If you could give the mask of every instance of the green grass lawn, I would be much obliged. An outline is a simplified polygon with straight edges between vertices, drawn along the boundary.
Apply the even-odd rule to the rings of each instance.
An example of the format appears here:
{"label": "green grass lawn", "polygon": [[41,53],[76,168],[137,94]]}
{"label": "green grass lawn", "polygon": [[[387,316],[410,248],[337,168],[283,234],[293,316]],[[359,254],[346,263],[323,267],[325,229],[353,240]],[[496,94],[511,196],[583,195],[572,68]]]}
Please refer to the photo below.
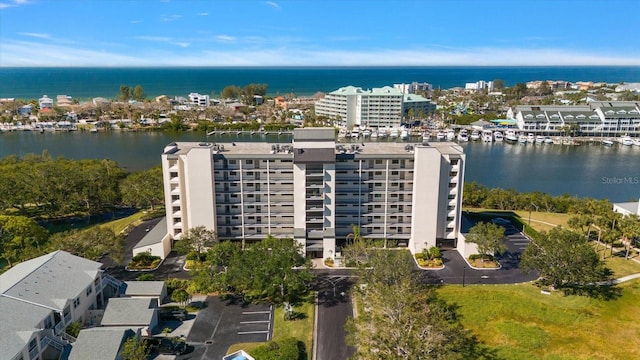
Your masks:
{"label": "green grass lawn", "polygon": [[531,284],[484,286],[446,286],[439,289],[438,293],[447,301],[458,304],[464,326],[472,330],[483,343],[497,350],[499,356],[504,359],[625,359],[640,358],[640,347],[636,346],[640,335],[640,281],[635,280],[619,285],[622,290],[622,296],[616,300],[608,301],[575,296],[565,296],[561,293],[554,292],[550,295],[541,294],[540,289]]}
{"label": "green grass lawn", "polygon": [[142,217],[147,213],[144,211],[138,211],[130,216],[112,221],[96,225],[96,226],[105,227],[113,230],[115,234],[119,234],[130,225],[139,225],[142,221]]}
{"label": "green grass lawn", "polygon": [[[614,249],[614,256],[610,256],[610,249],[606,249],[606,257],[602,246],[600,246],[598,252],[601,259],[603,259],[606,265],[613,273],[613,278],[619,278],[631,274],[640,273],[640,264],[637,262],[630,259],[624,259],[625,251],[617,252]],[[594,246],[595,249],[595,243]]]}
{"label": "green grass lawn", "polygon": [[[548,223],[565,227],[567,226],[567,222],[572,215],[563,213],[539,212],[532,211],[531,214],[531,227],[537,231],[549,231],[553,226],[544,223]],[[523,223],[529,225],[529,212],[522,210],[501,210],[478,208],[463,208],[473,213],[491,214],[509,216],[518,216]],[[543,223],[537,221],[539,221],[545,222]]]}
{"label": "green grass lawn", "polygon": [[[294,308],[294,312],[299,315],[298,319],[290,321],[284,321],[283,316],[283,308],[279,306],[275,308],[274,315],[274,326],[272,339],[276,341],[290,337],[296,338],[304,342],[308,357],[308,359],[312,359],[313,331],[315,308],[313,303],[305,303]],[[254,349],[266,343],[239,343],[232,345],[227,351],[227,355],[241,349],[249,353]]]}

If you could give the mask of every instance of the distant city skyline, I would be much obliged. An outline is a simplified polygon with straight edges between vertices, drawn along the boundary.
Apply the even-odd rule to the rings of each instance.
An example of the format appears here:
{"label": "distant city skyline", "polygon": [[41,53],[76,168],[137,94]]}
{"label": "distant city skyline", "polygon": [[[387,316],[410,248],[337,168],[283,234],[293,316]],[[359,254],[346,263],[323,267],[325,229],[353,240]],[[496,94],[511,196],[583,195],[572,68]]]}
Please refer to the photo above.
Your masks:
{"label": "distant city skyline", "polygon": [[635,0],[517,0],[449,0],[420,1],[318,0],[281,1],[231,0],[204,1],[190,0],[85,0],[0,0],[0,67],[33,66],[342,66],[423,66],[640,65],[640,42],[637,37],[640,32],[640,2]]}

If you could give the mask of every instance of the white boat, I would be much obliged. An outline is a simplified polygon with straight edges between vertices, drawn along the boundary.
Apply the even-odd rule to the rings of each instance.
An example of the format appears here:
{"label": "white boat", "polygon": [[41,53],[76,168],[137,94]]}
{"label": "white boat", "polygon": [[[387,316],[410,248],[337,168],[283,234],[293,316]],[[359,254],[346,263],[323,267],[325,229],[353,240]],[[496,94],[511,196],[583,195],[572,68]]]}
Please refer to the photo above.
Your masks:
{"label": "white boat", "polygon": [[454,140],[456,135],[455,136],[455,131],[452,129],[448,129],[446,132],[446,140],[448,141],[452,141]]}
{"label": "white boat", "polygon": [[427,130],[428,131],[424,131],[422,135],[422,139],[423,141],[427,141],[429,140],[431,135],[429,131]]}
{"label": "white boat", "polygon": [[474,130],[474,132],[473,130],[470,138],[472,141],[476,141],[480,139],[480,133],[476,130]]}
{"label": "white boat", "polygon": [[483,130],[482,133],[482,138],[483,142],[493,142],[493,132],[490,130]]}
{"label": "white boat", "polygon": [[527,141],[530,143],[534,143],[535,141],[535,135],[532,133],[528,133],[527,136]]}
{"label": "white boat", "polygon": [[340,129],[338,133],[338,138],[345,138],[347,134],[347,130],[345,129]]}
{"label": "white boat", "polygon": [[362,135],[363,137],[367,137],[371,136],[371,130],[367,129],[366,129],[362,131]]}
{"label": "white boat", "polygon": [[548,136],[545,136],[543,142],[546,144],[553,144],[553,140]]}
{"label": "white boat", "polygon": [[382,128],[380,129],[378,129],[378,137],[381,138],[386,138],[388,135],[388,133],[386,129]]}
{"label": "white boat", "polygon": [[392,129],[389,134],[389,137],[392,138],[397,138],[399,135],[399,131],[396,129]]}
{"label": "white boat", "polygon": [[612,146],[613,145],[613,141],[609,139],[603,139],[602,141],[602,145],[608,146]]}
{"label": "white boat", "polygon": [[633,142],[635,146],[640,146],[640,138],[636,139],[634,139]]}
{"label": "white boat", "polygon": [[407,130],[403,128],[401,131],[400,136],[401,139],[404,140],[408,139],[409,137],[409,135],[408,130]]}
{"label": "white boat", "polygon": [[371,135],[372,140],[374,138],[376,138],[378,137],[378,133],[377,130],[373,130],[375,131],[372,131],[370,137]]}
{"label": "white boat", "polygon": [[524,135],[519,135],[518,138],[518,142],[521,144],[526,144],[528,141],[528,137]]}
{"label": "white boat", "polygon": [[439,130],[436,136],[437,140],[441,140],[445,139],[446,135],[444,131],[440,130],[440,132]]}
{"label": "white boat", "polygon": [[357,138],[361,135],[360,134],[359,128],[353,128],[350,135],[351,138]]}
{"label": "white boat", "polygon": [[632,146],[634,143],[632,138],[627,134],[626,134],[623,136],[618,140],[622,145],[627,146]]}
{"label": "white boat", "polygon": [[457,140],[460,142],[465,142],[469,141],[469,138],[467,130],[464,129],[460,131],[457,137]]}
{"label": "white boat", "polygon": [[503,142],[504,137],[502,133],[503,132],[497,131],[493,133],[494,141],[497,142]]}
{"label": "white boat", "polygon": [[517,142],[518,140],[518,136],[517,136],[515,131],[513,130],[507,130],[503,139],[509,142]]}
{"label": "white boat", "polygon": [[544,136],[540,135],[538,135],[537,137],[536,135],[535,142],[541,144],[543,143],[545,139]]}

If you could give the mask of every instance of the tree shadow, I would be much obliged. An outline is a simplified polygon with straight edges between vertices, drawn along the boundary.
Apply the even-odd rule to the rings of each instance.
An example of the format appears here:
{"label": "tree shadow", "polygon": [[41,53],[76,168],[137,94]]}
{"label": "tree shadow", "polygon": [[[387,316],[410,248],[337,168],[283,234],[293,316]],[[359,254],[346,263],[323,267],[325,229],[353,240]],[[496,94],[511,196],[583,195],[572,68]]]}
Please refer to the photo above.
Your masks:
{"label": "tree shadow", "polygon": [[613,284],[600,285],[598,284],[589,284],[587,285],[579,285],[567,286],[562,288],[564,295],[573,295],[586,296],[592,298],[608,301],[615,300],[622,296],[622,289]]}

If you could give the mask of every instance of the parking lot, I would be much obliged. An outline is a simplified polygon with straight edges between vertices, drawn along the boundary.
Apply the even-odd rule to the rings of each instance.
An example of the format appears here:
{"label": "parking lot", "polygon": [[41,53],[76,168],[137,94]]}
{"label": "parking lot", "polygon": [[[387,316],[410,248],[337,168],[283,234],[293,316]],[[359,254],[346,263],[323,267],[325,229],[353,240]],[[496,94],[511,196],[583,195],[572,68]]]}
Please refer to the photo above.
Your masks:
{"label": "parking lot", "polygon": [[183,358],[196,359],[221,359],[226,353],[229,346],[235,343],[254,342],[265,342],[271,340],[273,325],[273,306],[266,304],[243,304],[237,299],[223,300],[219,297],[208,297],[205,306],[198,314],[187,338],[187,342],[194,347],[194,351]]}

